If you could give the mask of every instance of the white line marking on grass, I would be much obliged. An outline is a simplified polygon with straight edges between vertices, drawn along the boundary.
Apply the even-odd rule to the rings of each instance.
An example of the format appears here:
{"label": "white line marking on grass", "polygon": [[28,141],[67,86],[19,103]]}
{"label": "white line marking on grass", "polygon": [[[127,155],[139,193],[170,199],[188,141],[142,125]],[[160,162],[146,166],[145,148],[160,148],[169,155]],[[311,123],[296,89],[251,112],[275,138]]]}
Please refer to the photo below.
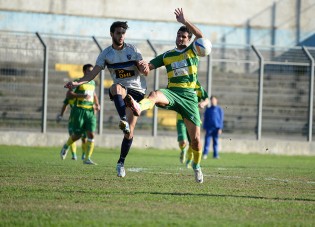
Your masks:
{"label": "white line marking on grass", "polygon": [[[154,174],[174,175],[178,175],[180,174],[179,172],[175,173],[167,172],[157,172],[149,171],[149,169],[145,168],[128,168],[127,170],[131,172],[142,172]],[[264,178],[264,180],[269,181],[276,181],[290,183],[302,183],[311,184],[315,184],[315,182],[313,181],[303,181],[297,180],[279,179],[270,177],[268,178]],[[204,173],[204,177],[222,178],[231,179],[257,179],[259,178],[253,177],[234,176],[212,175],[206,174],[205,174]],[[182,169],[183,168],[180,168],[180,172]]]}
{"label": "white line marking on grass", "polygon": [[148,169],[144,168],[127,168],[128,171],[133,172],[144,172]]}
{"label": "white line marking on grass", "polygon": [[221,169],[220,167],[215,169],[219,170],[227,170],[227,168],[222,168]]}
{"label": "white line marking on grass", "polygon": [[[276,181],[290,183],[301,183],[314,184],[315,182],[309,181],[293,180],[284,179],[270,178],[264,178],[264,180],[269,181]],[[242,179],[242,178],[245,179],[259,179],[255,177],[249,177],[233,176],[225,176],[219,175],[221,176],[213,175],[205,175],[204,173],[204,176],[214,177],[221,178],[227,178]]]}

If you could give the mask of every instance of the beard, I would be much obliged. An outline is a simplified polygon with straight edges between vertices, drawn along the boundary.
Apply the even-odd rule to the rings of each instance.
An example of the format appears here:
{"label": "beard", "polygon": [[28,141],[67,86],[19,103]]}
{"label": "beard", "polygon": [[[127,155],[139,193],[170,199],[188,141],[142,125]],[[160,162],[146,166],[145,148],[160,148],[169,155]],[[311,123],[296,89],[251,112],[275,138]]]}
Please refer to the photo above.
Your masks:
{"label": "beard", "polygon": [[178,49],[184,49],[188,46],[187,45],[182,43],[183,42],[175,42],[176,45]]}
{"label": "beard", "polygon": [[113,38],[112,40],[115,45],[119,46],[123,45],[123,42],[121,42],[118,40]]}
{"label": "beard", "polygon": [[182,44],[177,44],[177,48],[180,49],[185,49],[187,46],[188,45]]}

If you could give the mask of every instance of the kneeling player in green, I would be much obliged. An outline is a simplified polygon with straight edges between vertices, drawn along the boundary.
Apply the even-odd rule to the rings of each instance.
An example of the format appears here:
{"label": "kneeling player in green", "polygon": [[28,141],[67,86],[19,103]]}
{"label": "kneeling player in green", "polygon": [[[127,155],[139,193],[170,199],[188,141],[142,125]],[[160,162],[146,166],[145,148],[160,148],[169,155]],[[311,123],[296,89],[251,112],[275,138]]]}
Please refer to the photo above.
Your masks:
{"label": "kneeling player in green", "polygon": [[[85,84],[79,86],[73,91],[76,93],[76,97],[71,114],[71,118],[70,121],[72,122],[73,130],[73,134],[69,137],[68,141],[64,145],[60,153],[62,160],[64,160],[67,154],[68,148],[86,132],[87,136],[86,153],[85,157],[83,161],[84,164],[91,164],[95,165],[95,163],[91,160],[91,156],[94,150],[94,133],[96,129],[96,118],[94,109],[95,96],[95,83],[93,80]],[[91,64],[87,64],[83,66],[83,70],[84,74],[89,71],[90,71],[94,68]],[[96,108],[99,109],[99,104],[95,103],[98,107]],[[72,98],[71,96],[68,98]]]}

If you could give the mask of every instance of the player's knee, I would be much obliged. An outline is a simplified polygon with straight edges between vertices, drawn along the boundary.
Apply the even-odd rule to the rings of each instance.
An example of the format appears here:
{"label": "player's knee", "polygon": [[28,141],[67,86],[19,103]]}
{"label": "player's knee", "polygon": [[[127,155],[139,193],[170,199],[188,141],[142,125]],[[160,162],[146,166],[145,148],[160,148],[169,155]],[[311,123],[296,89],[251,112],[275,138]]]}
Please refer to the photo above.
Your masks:
{"label": "player's knee", "polygon": [[87,134],[88,139],[92,139],[93,140],[95,135],[93,134],[95,133],[90,132],[88,133]]}
{"label": "player's knee", "polygon": [[197,139],[193,139],[191,142],[191,147],[195,150],[201,150],[201,143],[200,138],[195,138]]}
{"label": "player's knee", "polygon": [[125,89],[119,84],[113,84],[110,89],[112,95],[118,95],[116,94],[121,95],[124,93]]}
{"label": "player's knee", "polygon": [[125,134],[124,137],[129,140],[133,138],[133,132],[128,133],[130,134]]}

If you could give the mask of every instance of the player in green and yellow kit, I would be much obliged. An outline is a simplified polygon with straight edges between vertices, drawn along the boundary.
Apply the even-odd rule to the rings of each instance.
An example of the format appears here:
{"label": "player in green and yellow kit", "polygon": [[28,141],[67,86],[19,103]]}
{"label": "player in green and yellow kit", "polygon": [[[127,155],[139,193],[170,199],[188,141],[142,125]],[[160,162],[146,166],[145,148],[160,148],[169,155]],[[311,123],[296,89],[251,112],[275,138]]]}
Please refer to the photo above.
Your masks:
{"label": "player in green and yellow kit", "polygon": [[177,21],[183,24],[178,30],[176,40],[176,48],[175,48],[164,53],[151,60],[147,66],[144,65],[146,72],[150,70],[165,66],[168,78],[168,84],[166,89],[161,89],[151,92],[148,97],[137,103],[131,96],[127,95],[126,99],[126,105],[132,110],[134,115],[140,116],[141,111],[149,109],[156,105],[163,108],[173,110],[181,114],[186,125],[189,136],[191,140],[188,151],[193,153],[193,162],[192,166],[194,170],[196,183],[203,183],[203,176],[200,165],[202,152],[202,149],[200,137],[200,127],[201,121],[198,106],[198,98],[195,91],[198,87],[197,85],[198,79],[198,70],[199,58],[193,47],[193,43],[189,44],[194,33],[196,39],[204,37],[202,33],[197,27],[187,20],[184,16],[183,10],[178,8],[174,11]]}
{"label": "player in green and yellow kit", "polygon": [[[69,135],[72,135],[73,131],[73,125],[71,119],[72,119],[71,116],[72,111],[71,111],[75,101],[75,98],[71,98],[66,97],[64,100],[63,105],[61,109],[61,112],[58,114],[56,120],[58,124],[62,119],[65,112],[68,106],[70,106],[70,114],[68,122],[68,129]],[[82,144],[81,142],[82,154],[82,159],[84,159],[85,155],[85,146],[87,141],[86,134],[87,133],[84,133],[81,138]],[[72,160],[77,160],[76,149],[77,151],[76,143],[74,142],[69,146],[72,156]],[[66,96],[69,96],[70,91],[71,92],[70,88],[67,92]],[[74,94],[75,96],[75,93]]]}
{"label": "player in green and yellow kit", "polygon": [[[176,122],[177,130],[177,136],[178,143],[180,150],[180,162],[184,164],[187,156],[186,168],[191,168],[191,166],[193,158],[193,154],[190,149],[186,156],[186,150],[187,146],[190,141],[190,139],[187,133],[187,129],[185,125],[184,121],[182,117],[178,112],[177,115],[177,124]],[[198,99],[198,106],[201,110],[202,109],[209,104],[209,98],[207,93],[202,86],[201,86],[197,83],[199,87],[196,91],[196,92]]]}
{"label": "player in green and yellow kit", "polygon": [[[96,129],[96,116],[94,108],[94,104],[96,104],[96,108],[99,109],[98,99],[95,100],[95,83],[93,80],[89,82],[81,85],[75,88],[74,91],[69,91],[67,97],[70,98],[76,98],[72,110],[70,119],[72,126],[73,132],[72,134],[62,148],[60,155],[63,161],[67,154],[68,148],[86,132],[87,136],[87,140],[85,153],[85,157],[83,161],[84,164],[96,164],[91,160],[91,156],[94,150],[94,133]],[[93,67],[90,63],[83,66],[83,71],[85,75],[87,71],[92,71]]]}

